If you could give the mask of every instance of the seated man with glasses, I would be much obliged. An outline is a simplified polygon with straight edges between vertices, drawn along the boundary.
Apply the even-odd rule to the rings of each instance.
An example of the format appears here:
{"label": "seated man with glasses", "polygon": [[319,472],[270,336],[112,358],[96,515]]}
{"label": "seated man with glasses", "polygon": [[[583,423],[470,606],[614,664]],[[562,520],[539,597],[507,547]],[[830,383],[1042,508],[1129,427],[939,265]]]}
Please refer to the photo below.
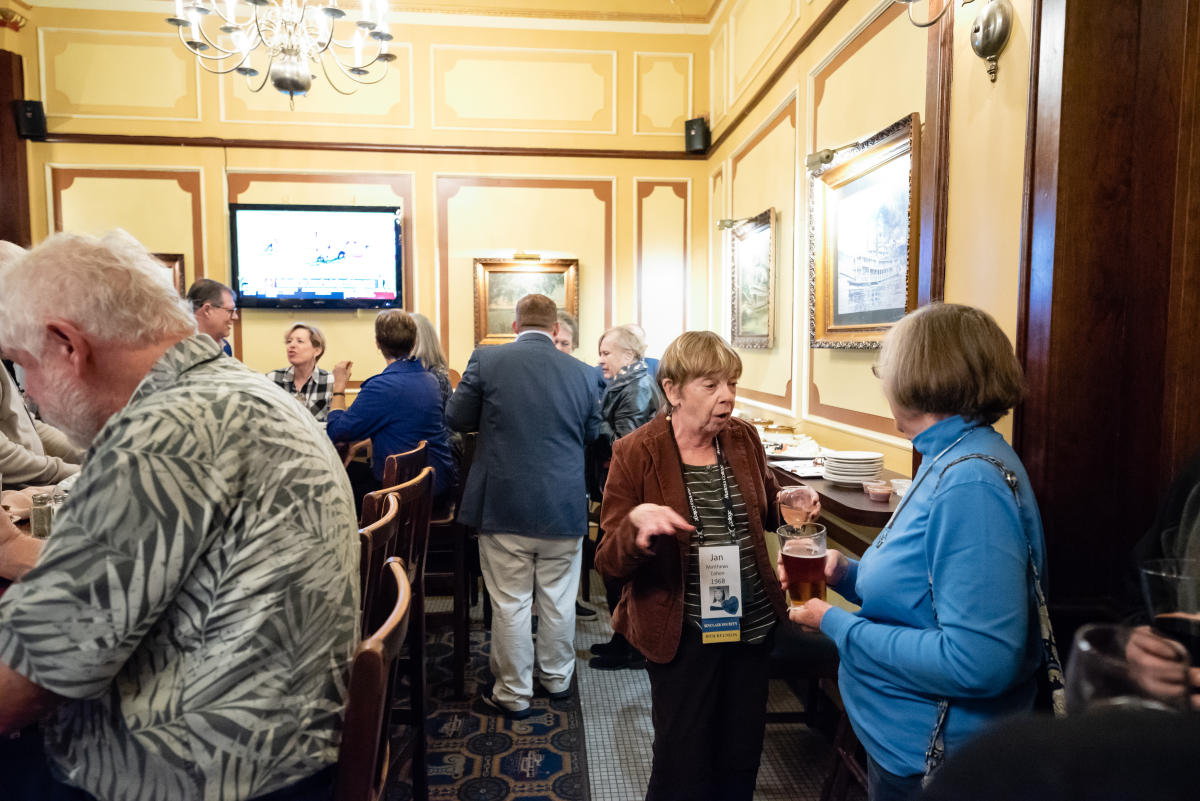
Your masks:
{"label": "seated man with glasses", "polygon": [[205,277],[194,282],[187,292],[185,297],[191,304],[199,333],[206,334],[219,344],[226,355],[232,355],[232,350],[228,341],[232,328],[233,320],[238,317],[238,309],[235,303],[233,289],[219,282]]}

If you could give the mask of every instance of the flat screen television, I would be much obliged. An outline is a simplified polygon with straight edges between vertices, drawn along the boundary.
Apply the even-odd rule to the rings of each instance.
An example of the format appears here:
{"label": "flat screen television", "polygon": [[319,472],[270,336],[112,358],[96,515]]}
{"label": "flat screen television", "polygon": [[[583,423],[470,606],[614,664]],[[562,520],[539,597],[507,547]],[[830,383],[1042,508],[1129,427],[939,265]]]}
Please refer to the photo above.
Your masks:
{"label": "flat screen television", "polygon": [[402,306],[402,212],[396,207],[230,204],[231,256],[232,278],[238,305],[244,308],[385,308]]}

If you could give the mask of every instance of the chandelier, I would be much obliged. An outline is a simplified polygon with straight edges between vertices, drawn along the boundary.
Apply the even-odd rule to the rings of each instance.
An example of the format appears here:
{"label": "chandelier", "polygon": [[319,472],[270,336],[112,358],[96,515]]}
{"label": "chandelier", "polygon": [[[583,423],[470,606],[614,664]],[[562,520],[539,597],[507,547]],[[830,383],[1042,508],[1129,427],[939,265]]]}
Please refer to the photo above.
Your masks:
{"label": "chandelier", "polygon": [[[387,0],[361,0],[361,16],[357,21],[349,19],[336,0],[323,0],[323,4],[304,0],[189,0],[175,0],[175,14],[166,21],[177,28],[181,42],[206,71],[220,75],[235,72],[246,77],[251,92],[261,91],[269,81],[274,88],[287,95],[293,108],[296,95],[305,95],[311,87],[317,65],[331,87],[341,95],[350,95],[361,85],[379,83],[386,75],[386,66],[397,57],[386,49],[392,38],[387,25]],[[330,71],[342,76],[335,81]],[[349,89],[338,86],[341,80]]]}

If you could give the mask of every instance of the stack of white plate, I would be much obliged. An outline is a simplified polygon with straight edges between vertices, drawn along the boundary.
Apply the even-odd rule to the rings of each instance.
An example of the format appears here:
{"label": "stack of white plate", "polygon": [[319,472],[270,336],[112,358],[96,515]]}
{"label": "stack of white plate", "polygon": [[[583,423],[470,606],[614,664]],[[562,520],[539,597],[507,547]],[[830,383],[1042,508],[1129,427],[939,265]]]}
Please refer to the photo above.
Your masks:
{"label": "stack of white plate", "polygon": [[883,469],[883,455],[877,452],[859,451],[834,451],[826,453],[822,477],[835,483],[848,486],[858,486],[862,482],[878,478]]}

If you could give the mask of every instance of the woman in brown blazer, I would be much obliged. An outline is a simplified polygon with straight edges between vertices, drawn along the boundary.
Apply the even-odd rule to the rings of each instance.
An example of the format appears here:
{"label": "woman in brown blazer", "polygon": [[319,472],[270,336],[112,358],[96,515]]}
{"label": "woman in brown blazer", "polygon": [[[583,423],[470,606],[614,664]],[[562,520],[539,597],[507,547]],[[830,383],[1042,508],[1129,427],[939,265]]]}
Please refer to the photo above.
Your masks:
{"label": "woman in brown blazer", "polygon": [[[768,682],[768,660],[775,622],[786,615],[786,601],[763,537],[779,525],[780,490],[767,465],[764,449],[753,427],[732,417],[742,360],[715,332],[685,332],[666,349],[657,375],[671,410],[615,442],[600,523],[606,534],[596,554],[596,567],[602,575],[627,581],[613,617],[613,627],[645,655],[650,680],[655,741],[647,801],[752,800],[763,741]],[[792,488],[784,501],[819,514],[816,495],[808,488]]]}

